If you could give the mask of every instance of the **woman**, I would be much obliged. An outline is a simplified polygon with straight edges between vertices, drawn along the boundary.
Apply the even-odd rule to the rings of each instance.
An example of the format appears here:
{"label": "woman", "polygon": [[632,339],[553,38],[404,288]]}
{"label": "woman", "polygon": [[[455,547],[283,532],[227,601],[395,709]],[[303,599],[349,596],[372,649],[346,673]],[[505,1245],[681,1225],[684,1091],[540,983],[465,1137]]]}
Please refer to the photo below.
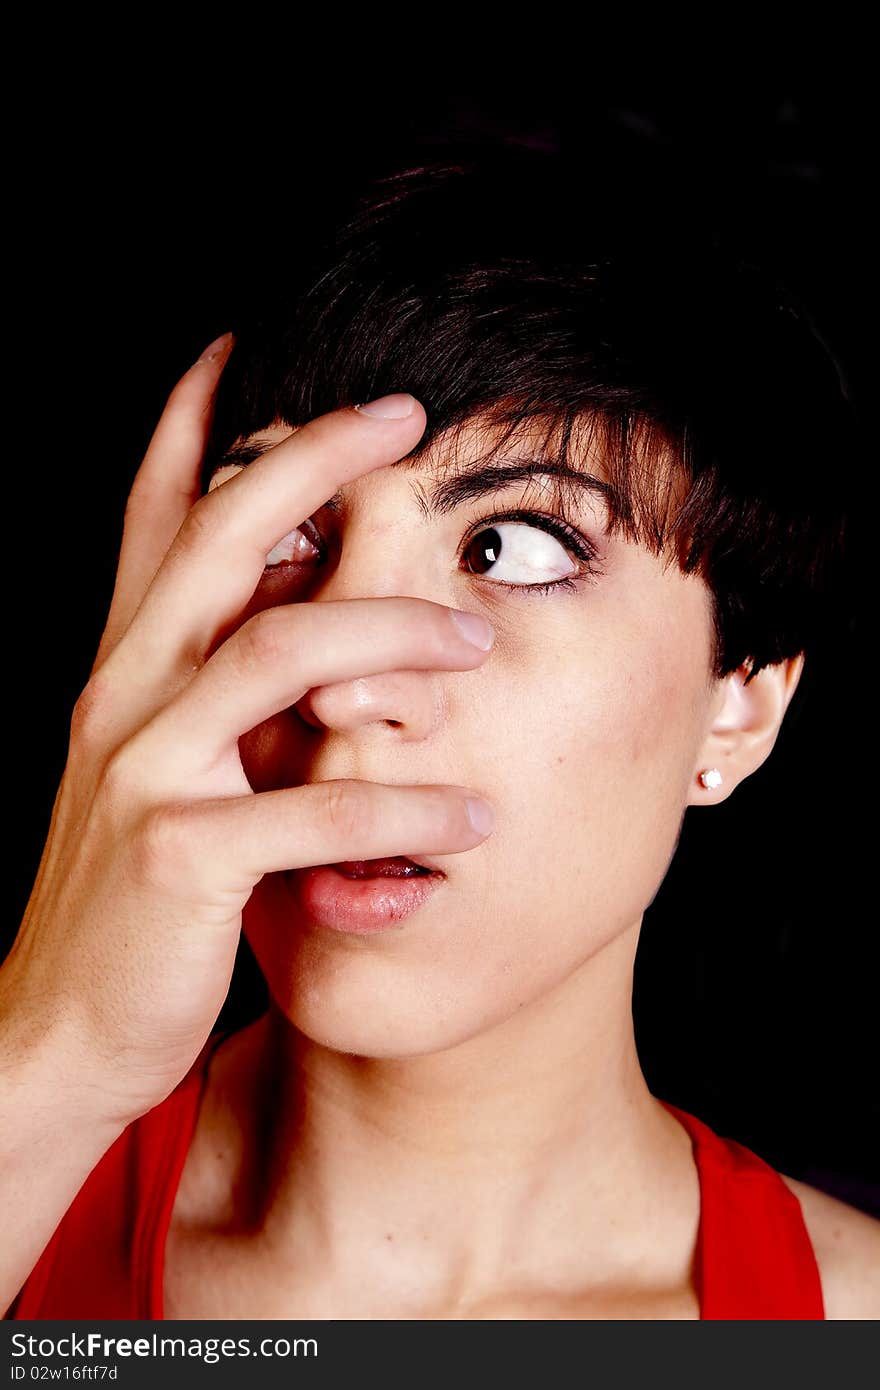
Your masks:
{"label": "woman", "polygon": [[[399,171],[371,186],[320,259],[286,293],[275,284],[179,381],[132,487],[112,607],[90,679],[73,712],[68,763],[26,918],[0,976],[5,1052],[5,1249],[1,1295],[8,1317],[321,1318],[865,1318],[880,1312],[878,1222],[784,1174],[648,1091],[635,1046],[630,990],[641,921],[672,860],[687,806],[716,806],[768,758],[839,574],[846,506],[830,492],[825,462],[851,428],[832,365],[781,290],[719,250],[639,228],[615,206],[573,219],[553,158],[511,152]],[[229,1035],[216,1029],[242,928],[268,984],[268,1010]]]}

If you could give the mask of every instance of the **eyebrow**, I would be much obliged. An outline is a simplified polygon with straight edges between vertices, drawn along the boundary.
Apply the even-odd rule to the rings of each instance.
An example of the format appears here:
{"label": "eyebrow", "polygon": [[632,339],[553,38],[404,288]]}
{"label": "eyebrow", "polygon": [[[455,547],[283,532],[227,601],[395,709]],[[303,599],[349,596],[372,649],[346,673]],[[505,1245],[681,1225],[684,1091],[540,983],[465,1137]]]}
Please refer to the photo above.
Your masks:
{"label": "eyebrow", "polygon": [[[575,468],[561,458],[543,456],[535,458],[508,458],[499,463],[477,463],[452,467],[427,493],[419,483],[414,484],[414,494],[425,518],[447,515],[466,502],[501,490],[516,483],[541,476],[553,477],[570,486],[584,497],[597,497],[608,502],[614,490],[608,482],[588,472]],[[271,441],[232,444],[217,462],[214,471],[228,464],[247,465],[279,443]],[[323,505],[335,512],[341,511],[344,501],[342,493],[338,492]],[[390,466],[420,467],[419,461],[403,459]]]}

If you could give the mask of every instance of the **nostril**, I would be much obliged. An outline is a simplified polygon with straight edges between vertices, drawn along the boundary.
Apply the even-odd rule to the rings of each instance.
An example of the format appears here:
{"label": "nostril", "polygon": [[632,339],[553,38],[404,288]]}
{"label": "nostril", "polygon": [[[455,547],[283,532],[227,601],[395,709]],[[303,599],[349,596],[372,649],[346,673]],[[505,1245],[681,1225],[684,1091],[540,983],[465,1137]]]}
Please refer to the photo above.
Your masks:
{"label": "nostril", "polygon": [[389,726],[393,728],[398,728],[402,727],[402,722],[392,719],[386,719],[384,722]]}
{"label": "nostril", "polygon": [[305,724],[315,729],[320,730],[324,728],[322,722],[312,713],[307,700],[299,700],[293,707],[296,713]]}

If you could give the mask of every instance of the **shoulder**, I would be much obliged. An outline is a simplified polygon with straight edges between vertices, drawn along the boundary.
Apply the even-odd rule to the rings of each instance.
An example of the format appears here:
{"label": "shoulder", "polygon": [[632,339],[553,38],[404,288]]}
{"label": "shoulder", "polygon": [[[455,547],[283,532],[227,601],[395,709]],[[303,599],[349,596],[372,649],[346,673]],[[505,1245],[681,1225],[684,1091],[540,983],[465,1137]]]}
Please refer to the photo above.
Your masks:
{"label": "shoulder", "polygon": [[779,1176],[799,1200],[819,1270],[827,1320],[880,1320],[880,1221],[834,1197],[780,1172]]}

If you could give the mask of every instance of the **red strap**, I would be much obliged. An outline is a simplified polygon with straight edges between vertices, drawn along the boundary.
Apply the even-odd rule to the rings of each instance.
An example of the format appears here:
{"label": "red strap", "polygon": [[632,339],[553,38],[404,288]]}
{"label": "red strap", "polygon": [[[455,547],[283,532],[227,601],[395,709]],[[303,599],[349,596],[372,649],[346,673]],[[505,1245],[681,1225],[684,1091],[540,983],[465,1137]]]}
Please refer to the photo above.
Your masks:
{"label": "red strap", "polygon": [[819,1270],[799,1202],[778,1173],[756,1154],[733,1139],[720,1137],[706,1123],[667,1102],[663,1102],[691,1134],[700,1182],[701,1214],[695,1270],[702,1320],[824,1320],[825,1314]]}

